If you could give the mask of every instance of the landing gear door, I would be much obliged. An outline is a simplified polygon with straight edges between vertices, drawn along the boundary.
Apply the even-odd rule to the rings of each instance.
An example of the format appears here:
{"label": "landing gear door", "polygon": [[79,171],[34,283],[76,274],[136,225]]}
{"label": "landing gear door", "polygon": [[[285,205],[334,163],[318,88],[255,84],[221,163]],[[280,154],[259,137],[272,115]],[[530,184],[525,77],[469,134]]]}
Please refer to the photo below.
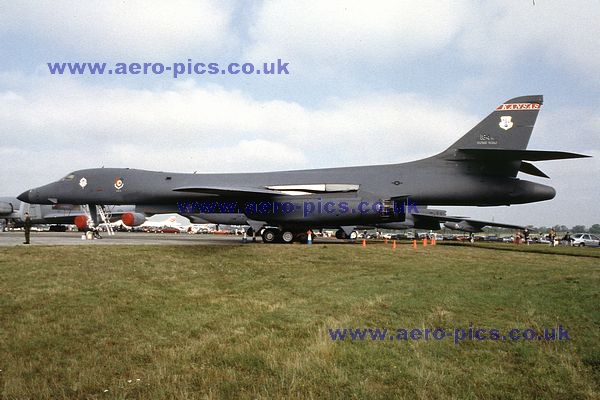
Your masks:
{"label": "landing gear door", "polygon": [[408,208],[407,205],[407,199],[396,199],[398,200],[394,200],[394,207],[395,221],[401,222],[405,222],[406,220],[406,213]]}

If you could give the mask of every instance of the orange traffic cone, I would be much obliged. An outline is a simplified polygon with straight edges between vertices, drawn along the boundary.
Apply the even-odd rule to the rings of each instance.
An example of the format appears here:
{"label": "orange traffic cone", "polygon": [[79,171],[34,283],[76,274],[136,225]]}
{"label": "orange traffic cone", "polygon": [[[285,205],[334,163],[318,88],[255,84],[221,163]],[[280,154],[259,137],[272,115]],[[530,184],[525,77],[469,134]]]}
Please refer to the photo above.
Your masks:
{"label": "orange traffic cone", "polygon": [[416,240],[413,240],[412,244],[412,248],[415,249],[417,249],[417,245]]}
{"label": "orange traffic cone", "polygon": [[423,247],[426,247],[427,245],[427,239],[425,239],[427,238],[423,239],[422,243]]}
{"label": "orange traffic cone", "polygon": [[392,249],[395,250],[396,250],[397,244],[396,245],[396,240],[393,240]]}
{"label": "orange traffic cone", "polygon": [[362,241],[362,247],[366,247],[366,241],[364,238]]}

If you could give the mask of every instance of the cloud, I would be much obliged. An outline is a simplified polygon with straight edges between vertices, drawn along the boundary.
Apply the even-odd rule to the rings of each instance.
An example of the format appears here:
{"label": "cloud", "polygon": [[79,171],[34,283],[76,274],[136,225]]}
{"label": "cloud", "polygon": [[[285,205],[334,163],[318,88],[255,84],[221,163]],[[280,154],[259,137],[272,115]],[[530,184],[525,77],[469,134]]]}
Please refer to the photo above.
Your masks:
{"label": "cloud", "polygon": [[228,2],[206,0],[202,1],[178,0],[165,3],[150,3],[139,0],[117,1],[96,1],[83,2],[75,1],[47,2],[17,2],[4,4],[0,17],[0,37],[6,41],[10,37],[43,43],[42,48],[48,48],[51,52],[61,54],[67,53],[76,57],[110,58],[126,61],[136,58],[147,57],[153,62],[164,61],[158,58],[187,53],[193,49],[201,49],[206,52],[222,48],[231,40],[230,30],[232,8]]}
{"label": "cloud", "polygon": [[[462,104],[450,98],[431,98],[413,93],[375,92],[361,92],[349,98],[331,98],[312,108],[290,101],[257,99],[242,91],[226,89],[217,85],[200,86],[190,80],[152,89],[140,89],[91,85],[69,77],[35,77],[19,90],[8,89],[0,93],[0,118],[5,122],[0,128],[0,135],[17,138],[20,145],[32,150],[69,148],[76,152],[88,152],[90,148],[103,157],[95,161],[106,163],[124,161],[126,157],[114,158],[110,153],[124,145],[129,155],[136,154],[133,149],[137,147],[149,154],[163,154],[166,147],[185,154],[191,150],[203,155],[198,159],[211,158],[206,152],[212,152],[225,160],[217,168],[232,171],[239,166],[269,169],[401,162],[427,156],[445,149],[486,115],[473,114],[469,104]],[[597,148],[599,144],[594,133],[599,121],[588,107],[573,107],[554,110],[543,110],[531,142],[539,148],[551,148],[558,139],[572,151]],[[206,167],[194,163],[192,153],[184,165],[186,170]],[[232,160],[241,159],[245,154],[254,157],[257,162],[229,162],[226,155],[230,155]],[[489,105],[489,113],[496,107],[495,103]]]}
{"label": "cloud", "polygon": [[[238,90],[228,90],[216,85],[201,87],[189,81],[151,90],[147,89],[115,88],[88,85],[68,77],[45,79],[33,77],[20,90],[8,89],[0,93],[0,119],[6,122],[0,126],[0,137],[12,138],[2,146],[4,156],[24,169],[18,174],[24,177],[30,175],[30,165],[36,165],[41,174],[60,176],[72,169],[101,165],[189,171],[225,172],[288,169],[398,162],[441,151],[476,122],[476,118],[447,102],[416,95],[379,92],[365,93],[346,99],[331,99],[318,108],[310,109],[293,102],[277,100],[258,100]],[[7,146],[18,146],[25,155],[19,156]]]}
{"label": "cloud", "polygon": [[600,44],[597,39],[597,17],[600,13],[600,3],[592,0],[573,2],[558,1],[538,2],[534,5],[520,0],[497,2],[473,3],[469,6],[470,11],[464,20],[466,27],[458,38],[459,48],[463,57],[472,62],[485,65],[489,68],[502,70],[516,68],[526,64],[531,66],[524,73],[533,75],[539,73],[539,69],[553,65],[572,72],[576,71],[585,75],[598,78],[600,69]]}
{"label": "cloud", "polygon": [[591,104],[572,104],[567,106],[555,107],[546,104],[539,117],[532,138],[530,147],[543,148],[555,148],[559,147],[566,151],[580,151],[586,154],[591,151],[600,151],[600,119],[597,115],[597,109],[595,105]]}
{"label": "cloud", "polygon": [[409,58],[442,48],[450,42],[460,27],[464,8],[464,2],[441,3],[433,0],[415,2],[405,1],[371,3],[359,1],[317,1],[299,2],[291,0],[279,1],[265,1],[257,11],[249,32],[253,42],[247,53],[249,59],[266,59],[277,57],[289,60],[295,64],[342,65],[350,60],[354,62],[378,63]]}
{"label": "cloud", "polygon": [[591,78],[600,78],[600,42],[596,41],[597,29],[596,15],[600,15],[600,3],[590,0],[579,2],[539,2],[535,5],[519,0],[492,2],[461,1],[446,3],[434,1],[412,2],[408,1],[369,3],[357,1],[303,2],[285,1],[264,1],[253,13],[249,30],[250,43],[245,49],[245,56],[251,60],[283,58],[293,66],[295,74],[314,75],[327,79],[344,76],[377,74],[376,69],[396,65],[395,71],[410,71],[414,66],[443,73],[443,64],[433,69],[428,58],[435,62],[437,56],[444,55],[444,60],[454,65],[481,66],[489,72],[507,74],[515,69],[534,76],[549,66],[566,71],[573,77],[575,71]]}
{"label": "cloud", "polygon": [[286,144],[269,140],[255,139],[217,145],[203,146],[199,142],[186,147],[177,145],[167,146],[158,151],[151,145],[143,143],[134,143],[116,144],[108,146],[106,156],[117,166],[128,166],[134,164],[136,168],[144,169],[183,172],[222,172],[226,170],[240,172],[263,170],[264,171],[272,170],[274,166],[284,166],[288,168],[297,168],[305,164],[307,160],[303,152]]}

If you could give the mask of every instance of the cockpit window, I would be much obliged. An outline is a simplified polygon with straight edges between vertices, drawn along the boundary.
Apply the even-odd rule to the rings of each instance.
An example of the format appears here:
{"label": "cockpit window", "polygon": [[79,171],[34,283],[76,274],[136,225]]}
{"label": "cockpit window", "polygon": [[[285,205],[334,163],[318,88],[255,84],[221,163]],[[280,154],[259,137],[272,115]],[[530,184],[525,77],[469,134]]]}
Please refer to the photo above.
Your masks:
{"label": "cockpit window", "polygon": [[75,175],[74,174],[70,174],[66,176],[61,180],[64,181],[70,181],[74,179]]}

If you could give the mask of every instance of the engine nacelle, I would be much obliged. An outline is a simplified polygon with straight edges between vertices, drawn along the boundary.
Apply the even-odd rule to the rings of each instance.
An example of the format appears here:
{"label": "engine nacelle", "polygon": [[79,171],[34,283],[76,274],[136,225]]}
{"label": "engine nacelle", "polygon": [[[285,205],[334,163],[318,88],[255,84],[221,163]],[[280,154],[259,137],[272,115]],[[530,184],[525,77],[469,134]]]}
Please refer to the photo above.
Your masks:
{"label": "engine nacelle", "polygon": [[121,218],[122,221],[125,225],[130,226],[138,226],[142,224],[146,221],[146,218],[144,214],[139,213],[127,212],[129,213],[124,213]]}
{"label": "engine nacelle", "polygon": [[79,230],[82,230],[87,228],[88,226],[88,217],[85,215],[79,215],[74,218],[74,223]]}
{"label": "engine nacelle", "polygon": [[7,202],[0,202],[0,215],[10,215],[14,210],[12,204]]}

